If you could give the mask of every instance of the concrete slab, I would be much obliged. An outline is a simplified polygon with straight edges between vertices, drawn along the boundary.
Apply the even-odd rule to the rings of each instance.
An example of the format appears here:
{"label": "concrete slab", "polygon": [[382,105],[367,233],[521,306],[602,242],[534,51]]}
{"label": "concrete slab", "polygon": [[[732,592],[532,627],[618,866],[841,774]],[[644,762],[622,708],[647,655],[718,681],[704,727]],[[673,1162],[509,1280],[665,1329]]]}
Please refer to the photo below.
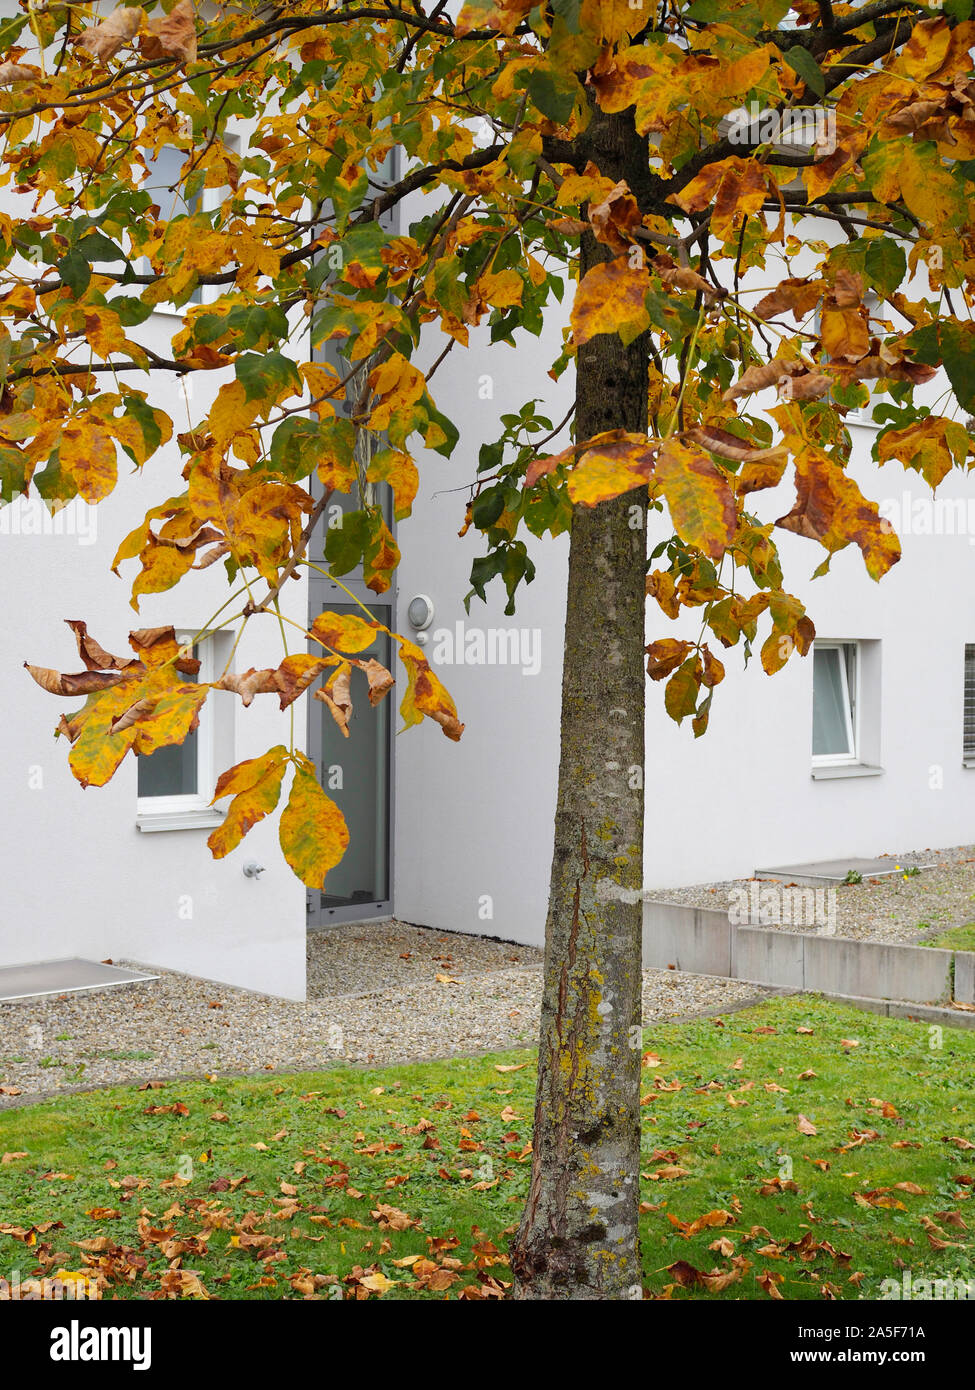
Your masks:
{"label": "concrete slab", "polygon": [[906,945],[863,942],[849,939],[805,936],[804,986],[807,990],[870,997],[880,1000],[897,1000],[933,1004],[945,1002],[950,996],[950,970],[952,955],[950,951]]}
{"label": "concrete slab", "polygon": [[884,1016],[904,1018],[914,1022],[933,1023],[952,1028],[975,1028],[975,1014],[900,1000],[880,1000],[858,996],[840,994],[824,993],[822,997],[852,1007]]}
{"label": "concrete slab", "polygon": [[646,900],[643,911],[643,968],[665,969],[672,967],[688,973],[703,974],[728,978],[732,973],[732,939],[734,930],[726,912],[692,908]]}
{"label": "concrete slab", "polygon": [[0,969],[0,1002],[26,998],[111,988],[126,984],[157,979],[156,975],[77,958],[68,958],[60,960],[28,963]]}
{"label": "concrete slab", "polygon": [[765,929],[758,927],[738,927],[732,939],[733,956],[732,973],[734,978],[751,982],[800,989],[804,986],[804,935]]}
{"label": "concrete slab", "polygon": [[975,1004],[975,953],[969,952],[956,952],[954,958],[954,999],[960,1003]]}
{"label": "concrete slab", "polygon": [[[890,877],[902,872],[891,857],[868,859],[851,857],[839,859],[756,869],[754,873],[756,879],[772,879],[816,887],[842,884],[851,870],[860,874],[863,879]],[[933,864],[917,866],[924,869],[933,868]]]}

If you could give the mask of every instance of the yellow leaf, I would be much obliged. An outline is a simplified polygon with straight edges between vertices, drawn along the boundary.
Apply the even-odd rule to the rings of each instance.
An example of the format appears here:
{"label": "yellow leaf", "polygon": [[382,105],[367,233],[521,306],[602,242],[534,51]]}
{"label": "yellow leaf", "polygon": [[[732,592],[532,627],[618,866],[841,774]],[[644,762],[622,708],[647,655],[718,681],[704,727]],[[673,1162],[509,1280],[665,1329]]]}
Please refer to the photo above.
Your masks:
{"label": "yellow leaf", "polygon": [[280,843],[286,859],[295,874],[308,888],[321,889],[329,870],[342,859],[349,842],[349,833],[341,810],[322,790],[313,772],[303,767],[296,770],[287,805],[281,815],[279,833]]}
{"label": "yellow leaf", "polygon": [[484,272],[477,281],[477,288],[488,303],[499,308],[506,308],[521,304],[524,286],[521,278],[512,267],[496,273]]}
{"label": "yellow leaf", "polygon": [[407,727],[420,723],[424,714],[439,723],[445,735],[453,741],[459,741],[464,728],[457,717],[456,707],[450,695],[430,667],[421,650],[410,642],[402,640],[399,650],[400,658],[406,666],[409,674],[409,685],[399,708]]}
{"label": "yellow leaf", "polygon": [[826,453],[805,447],[795,458],[796,502],[791,512],[775,522],[776,526],[817,541],[831,554],[844,548],[852,542],[860,546],[869,575],[877,581],[901,558],[900,544],[889,523],[880,518],[877,504],[865,498],[854,481]]}
{"label": "yellow leaf", "polygon": [[585,450],[577,466],[569,475],[568,492],[573,503],[592,506],[641,486],[645,488],[652,475],[656,446],[645,436],[617,430],[593,439]]}
{"label": "yellow leaf", "polygon": [[396,1285],[396,1281],[389,1280],[387,1276],[380,1271],[371,1274],[363,1275],[358,1281],[361,1286],[379,1294],[383,1294]]}
{"label": "yellow leaf", "polygon": [[221,386],[209,415],[209,430],[216,444],[222,448],[237,432],[248,429],[258,415],[262,403],[259,399],[248,401],[245,386],[241,381],[236,380]]}
{"label": "yellow leaf", "polygon": [[116,734],[110,734],[111,725],[131,702],[140,682],[134,680],[123,682],[115,688],[89,700],[85,719],[69,756],[69,765],[73,774],[83,787],[105,785],[112,777],[133,743],[136,731],[130,727]]}
{"label": "yellow leaf", "polygon": [[586,273],[576,292],[571,315],[573,334],[578,347],[599,334],[616,332],[627,345],[648,327],[650,322],[645,302],[649,284],[649,271],[643,262],[633,268],[627,256],[620,256],[611,261],[598,263]]}
{"label": "yellow leaf", "polygon": [[735,500],[729,477],[705,456],[694,452],[670,439],[663,444],[657,457],[656,476],[667,502],[674,528],[682,540],[705,551],[714,560],[719,560],[734,537],[737,523]]}
{"label": "yellow leaf", "polygon": [[65,425],[62,431],[59,453],[61,464],[73,479],[81,496],[89,503],[96,503],[113,491],[117,479],[117,459],[115,443],[103,427],[92,425],[86,417]]}
{"label": "yellow leaf", "polygon": [[235,790],[236,793],[228,808],[224,822],[212,832],[207,841],[214,858],[222,858],[236,848],[248,830],[277,807],[283,777],[289,761],[287,749],[279,745],[261,757],[250,760],[222,774],[213,801]]}
{"label": "yellow leaf", "polygon": [[418,400],[425,388],[425,379],[423,373],[400,354],[394,354],[390,359],[373,370],[369,378],[369,384],[375,398],[369,419],[369,428],[379,431],[388,428],[394,416],[406,410]]}
{"label": "yellow leaf", "polygon": [[762,164],[754,160],[733,156],[727,159],[707,166],[676,196],[676,200],[685,211],[700,211],[713,204],[711,226],[716,238],[726,241],[736,234],[743,216],[758,211],[768,196],[768,173]]}
{"label": "yellow leaf", "polygon": [[314,638],[326,646],[342,652],[353,653],[363,651],[375,642],[378,632],[387,630],[380,624],[366,621],[355,615],[340,615],[330,612],[324,612],[318,616],[312,626],[311,631]]}
{"label": "yellow leaf", "polygon": [[829,306],[823,310],[821,330],[823,348],[830,358],[843,359],[854,361],[863,357],[869,352],[870,338],[866,319],[856,307],[833,308]]}
{"label": "yellow leaf", "polygon": [[223,772],[218,779],[211,805],[223,797],[230,795],[236,795],[253,787],[266,773],[275,764],[288,756],[287,749],[282,745],[278,745],[259,757],[246,760]]}
{"label": "yellow leaf", "polygon": [[394,516],[396,520],[401,520],[410,515],[419,484],[419,473],[410,455],[400,449],[382,449],[370,459],[367,474],[367,482],[387,482],[394,493]]}
{"label": "yellow leaf", "polygon": [[400,551],[386,523],[382,521],[376,534],[370,541],[364,553],[363,578],[367,587],[377,593],[385,593],[390,587],[392,572],[399,563]]}

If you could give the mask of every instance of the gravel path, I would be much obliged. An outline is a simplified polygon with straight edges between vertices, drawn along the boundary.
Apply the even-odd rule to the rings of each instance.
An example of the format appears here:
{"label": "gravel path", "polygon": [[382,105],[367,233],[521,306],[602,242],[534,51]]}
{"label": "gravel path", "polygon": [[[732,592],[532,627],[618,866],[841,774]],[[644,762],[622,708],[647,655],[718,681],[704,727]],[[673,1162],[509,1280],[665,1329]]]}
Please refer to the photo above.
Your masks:
{"label": "gravel path", "polygon": [[[528,1045],[536,1040],[541,993],[541,952],[531,948],[389,922],[346,925],[308,934],[309,1001],[297,1004],[164,971],[156,981],[100,992],[0,1003],[0,1107],[54,1092],[182,1075],[222,1074],[317,1067],[339,1060],[379,1065]],[[643,1016],[646,1023],[735,1008],[763,993],[750,984],[650,970],[644,974]]]}
{"label": "gravel path", "polygon": [[[975,922],[975,845],[883,856],[904,868],[929,864],[935,866],[907,879],[900,874],[888,879],[867,879],[858,885],[837,887],[835,935],[879,942],[917,942],[952,927]],[[649,890],[645,896],[688,906],[726,910],[733,901],[732,890],[747,889],[753,880],[743,879],[676,889]],[[815,926],[770,922],[761,924],[787,931],[811,931]],[[761,887],[773,887],[777,881],[761,880]]]}

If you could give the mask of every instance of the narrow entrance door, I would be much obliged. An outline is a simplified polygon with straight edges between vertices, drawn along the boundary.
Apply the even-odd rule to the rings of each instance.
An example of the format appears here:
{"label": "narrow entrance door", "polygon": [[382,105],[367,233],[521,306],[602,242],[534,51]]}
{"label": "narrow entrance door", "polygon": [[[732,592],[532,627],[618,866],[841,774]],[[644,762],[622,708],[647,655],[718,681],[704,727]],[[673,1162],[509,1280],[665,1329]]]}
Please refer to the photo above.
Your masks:
{"label": "narrow entrance door", "polygon": [[[353,705],[348,738],[344,737],[325,702],[309,698],[309,755],[315,762],[321,785],[343,812],[351,841],[341,862],[330,871],[321,889],[307,893],[308,924],[312,927],[391,914],[392,739],[394,690],[374,709],[367,700],[365,675],[353,668],[351,692]],[[312,619],[325,610],[344,615],[364,616],[362,611],[337,584],[317,579],[311,581]],[[391,670],[393,646],[387,633],[379,633],[373,646],[358,654],[364,659],[372,657]],[[392,606],[370,593],[364,601],[373,617],[387,627],[392,627]]]}

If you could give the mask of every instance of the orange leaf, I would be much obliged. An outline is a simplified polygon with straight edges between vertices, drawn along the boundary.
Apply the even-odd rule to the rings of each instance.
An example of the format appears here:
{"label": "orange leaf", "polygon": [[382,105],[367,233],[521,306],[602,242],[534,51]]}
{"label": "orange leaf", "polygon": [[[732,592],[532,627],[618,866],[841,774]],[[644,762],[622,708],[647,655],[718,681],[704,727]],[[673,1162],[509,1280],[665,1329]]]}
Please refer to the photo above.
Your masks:
{"label": "orange leaf", "polygon": [[652,474],[655,452],[658,446],[643,435],[618,431],[611,431],[593,438],[586,447],[578,464],[568,477],[568,493],[573,503],[591,506],[647,485]]}
{"label": "orange leaf", "polygon": [[287,750],[280,745],[260,757],[238,765],[221,775],[214,801],[236,789],[223,823],[212,832],[206,841],[215,859],[222,858],[236,848],[252,826],[274,810],[278,803],[282,781],[289,759]]}
{"label": "orange leaf", "polygon": [[617,333],[625,344],[630,344],[650,323],[645,301],[649,285],[649,272],[641,257],[635,267],[625,255],[608,262],[602,262],[589,269],[577,288],[571,314],[573,335],[577,346],[583,345],[598,334]]}

